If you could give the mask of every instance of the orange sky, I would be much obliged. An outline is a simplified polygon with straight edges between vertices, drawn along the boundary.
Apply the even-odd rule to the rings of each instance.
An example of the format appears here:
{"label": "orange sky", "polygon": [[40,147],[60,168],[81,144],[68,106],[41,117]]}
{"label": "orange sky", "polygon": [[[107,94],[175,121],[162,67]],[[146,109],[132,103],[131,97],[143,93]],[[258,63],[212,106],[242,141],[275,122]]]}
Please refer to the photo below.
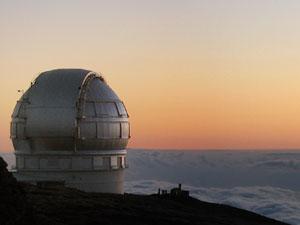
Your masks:
{"label": "orange sky", "polygon": [[42,71],[57,68],[85,68],[103,73],[111,86],[125,102],[131,117],[132,137],[129,147],[158,148],[191,148],[195,149],[220,148],[300,148],[300,142],[300,59],[300,24],[300,1],[223,0],[157,1],[130,0],[126,1],[88,1],[70,0],[42,2],[31,0],[21,2],[6,0],[0,2],[0,150],[13,150],[9,138],[9,128],[10,116],[15,103],[20,96],[16,89],[26,89],[34,78]]}

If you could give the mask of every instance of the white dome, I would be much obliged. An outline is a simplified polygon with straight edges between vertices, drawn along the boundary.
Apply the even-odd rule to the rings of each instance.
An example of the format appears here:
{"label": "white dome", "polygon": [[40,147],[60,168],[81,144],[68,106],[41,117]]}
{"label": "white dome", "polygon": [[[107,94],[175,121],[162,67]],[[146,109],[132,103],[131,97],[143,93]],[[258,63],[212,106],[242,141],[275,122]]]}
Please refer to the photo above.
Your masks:
{"label": "white dome", "polygon": [[93,72],[80,69],[59,69],[41,73],[32,85],[25,93],[18,102],[14,110],[12,117],[11,135],[15,149],[19,151],[52,150],[74,150],[78,151],[91,150],[120,150],[126,148],[130,134],[129,129],[128,115],[123,103],[115,93],[106,83],[101,76]]}

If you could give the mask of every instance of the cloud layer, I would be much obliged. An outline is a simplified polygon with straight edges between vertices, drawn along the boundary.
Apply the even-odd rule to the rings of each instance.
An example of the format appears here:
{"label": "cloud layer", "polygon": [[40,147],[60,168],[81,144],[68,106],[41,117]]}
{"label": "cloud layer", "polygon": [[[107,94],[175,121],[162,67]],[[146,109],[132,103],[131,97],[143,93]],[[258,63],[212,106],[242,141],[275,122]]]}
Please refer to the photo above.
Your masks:
{"label": "cloud layer", "polygon": [[128,156],[129,168],[126,173],[126,180],[137,180],[141,179],[160,180],[176,183],[182,183],[196,186],[209,187],[232,188],[238,186],[271,186],[300,191],[300,152],[268,151],[160,151],[130,150]]}
{"label": "cloud layer", "polygon": [[126,173],[126,191],[137,193],[152,193],[156,192],[158,187],[170,189],[179,183],[183,183],[186,189],[190,190],[193,196],[205,201],[221,203],[227,204],[259,213],[260,214],[296,225],[300,224],[300,152],[294,151],[167,151],[131,150],[128,155],[130,168]]}

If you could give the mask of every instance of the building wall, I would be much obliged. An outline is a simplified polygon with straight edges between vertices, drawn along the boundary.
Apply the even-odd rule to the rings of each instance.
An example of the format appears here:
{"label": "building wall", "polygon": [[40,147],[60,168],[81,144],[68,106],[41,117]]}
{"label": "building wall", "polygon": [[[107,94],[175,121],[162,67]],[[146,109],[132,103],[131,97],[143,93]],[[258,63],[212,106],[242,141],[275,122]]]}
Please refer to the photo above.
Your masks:
{"label": "building wall", "polygon": [[36,184],[40,182],[60,182],[65,184],[65,186],[76,188],[84,191],[91,192],[123,193],[124,170],[127,166],[126,161],[126,150],[121,150],[119,151],[87,152],[82,153],[78,152],[54,152],[56,151],[35,153],[35,154],[16,153],[16,171],[13,175],[19,180]]}

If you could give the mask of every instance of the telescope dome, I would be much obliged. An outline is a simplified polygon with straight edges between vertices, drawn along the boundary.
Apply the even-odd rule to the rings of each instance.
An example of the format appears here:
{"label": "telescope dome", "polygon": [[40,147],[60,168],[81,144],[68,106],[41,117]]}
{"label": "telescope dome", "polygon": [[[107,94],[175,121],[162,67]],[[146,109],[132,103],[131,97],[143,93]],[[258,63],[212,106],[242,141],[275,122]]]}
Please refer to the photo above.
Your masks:
{"label": "telescope dome", "polygon": [[102,77],[96,73],[88,70],[78,69],[58,69],[41,73],[31,85],[29,89],[25,92],[16,105],[12,115],[11,132],[11,136],[15,150],[27,152],[42,151],[84,151],[121,150],[126,148],[130,134],[130,130],[127,111],[123,103]]}

